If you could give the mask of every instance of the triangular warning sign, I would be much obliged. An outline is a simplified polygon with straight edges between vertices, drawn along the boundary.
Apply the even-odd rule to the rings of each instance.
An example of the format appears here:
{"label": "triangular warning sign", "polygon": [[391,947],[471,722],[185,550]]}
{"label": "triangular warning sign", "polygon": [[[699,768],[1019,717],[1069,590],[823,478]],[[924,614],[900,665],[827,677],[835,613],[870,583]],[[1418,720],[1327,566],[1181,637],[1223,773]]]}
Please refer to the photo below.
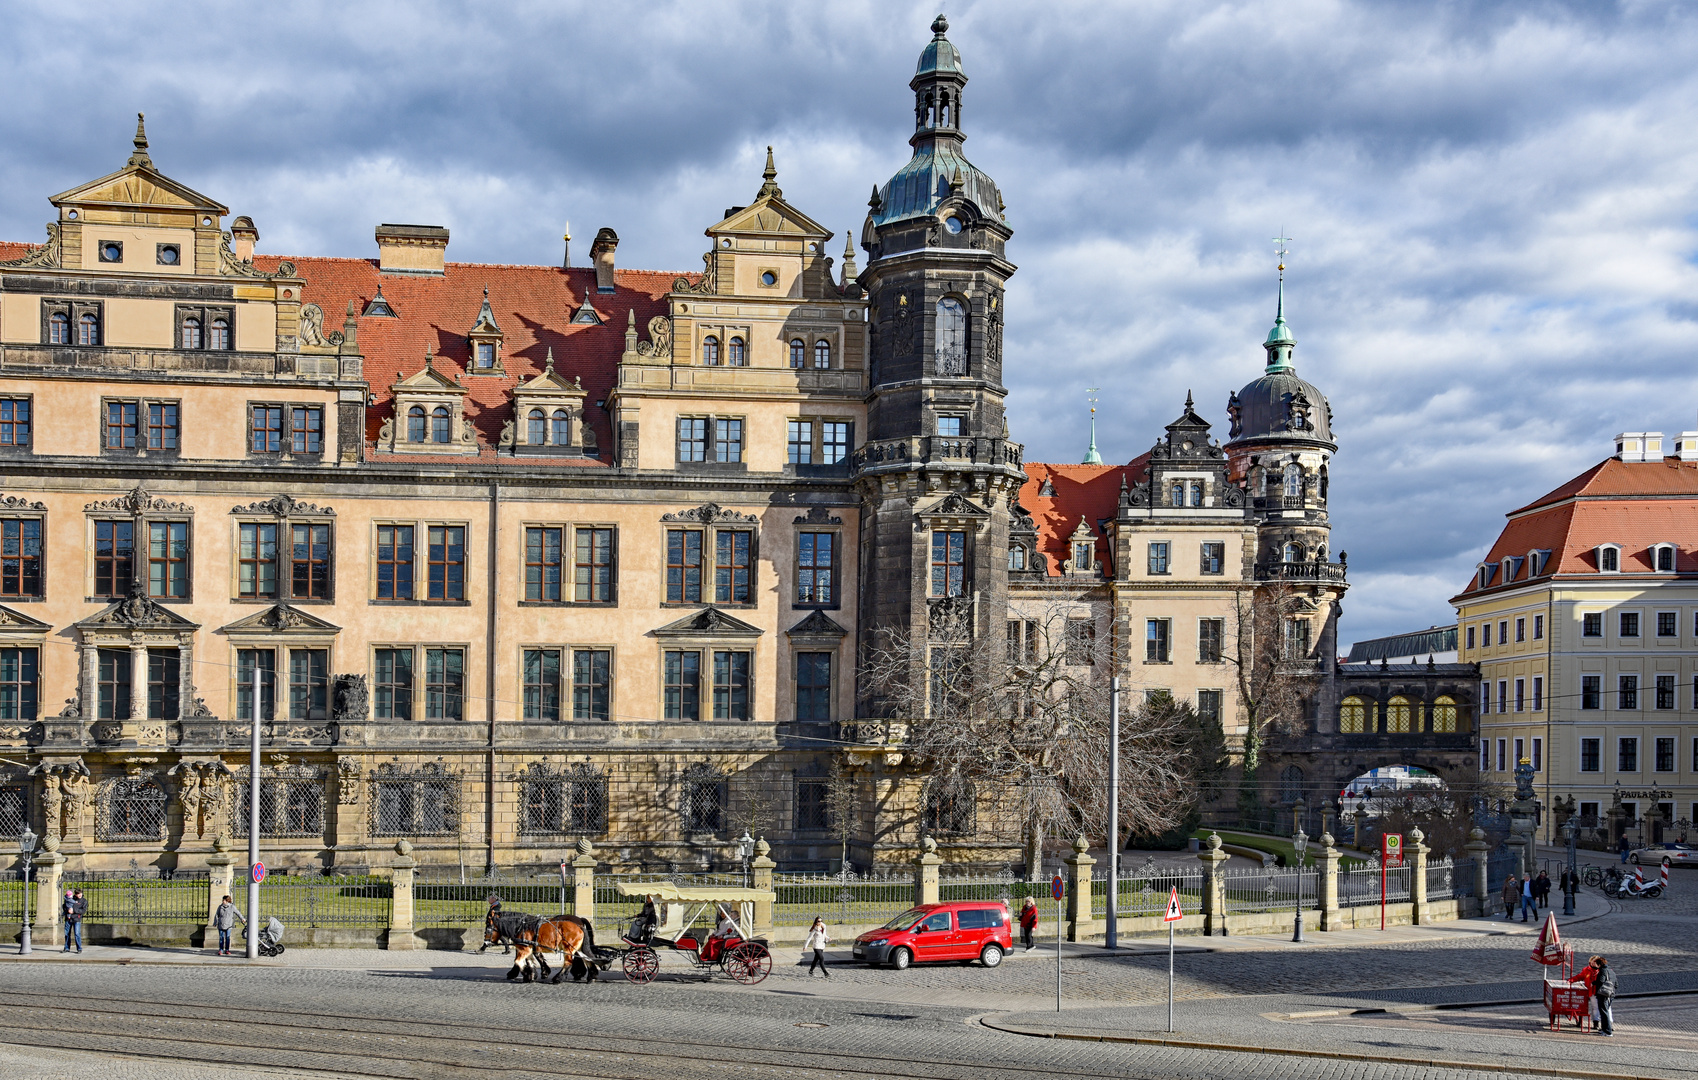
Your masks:
{"label": "triangular warning sign", "polygon": [[1181,920],[1183,916],[1178,892],[1176,887],[1170,889],[1170,898],[1164,918],[1164,922],[1172,922]]}

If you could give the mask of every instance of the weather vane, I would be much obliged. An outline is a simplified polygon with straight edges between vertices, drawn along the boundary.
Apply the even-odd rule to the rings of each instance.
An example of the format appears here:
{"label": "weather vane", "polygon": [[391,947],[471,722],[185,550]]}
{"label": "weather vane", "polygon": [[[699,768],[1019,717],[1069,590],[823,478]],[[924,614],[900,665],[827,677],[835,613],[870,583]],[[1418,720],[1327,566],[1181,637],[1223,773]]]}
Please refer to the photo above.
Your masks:
{"label": "weather vane", "polygon": [[1099,399],[1096,395],[1099,393],[1099,388],[1086,388],[1087,399],[1090,404],[1090,413],[1093,418],[1096,411],[1096,406]]}
{"label": "weather vane", "polygon": [[1285,258],[1288,254],[1289,250],[1287,246],[1291,239],[1282,235],[1273,238],[1276,248],[1276,255],[1279,261],[1278,269],[1282,277],[1285,266]]}

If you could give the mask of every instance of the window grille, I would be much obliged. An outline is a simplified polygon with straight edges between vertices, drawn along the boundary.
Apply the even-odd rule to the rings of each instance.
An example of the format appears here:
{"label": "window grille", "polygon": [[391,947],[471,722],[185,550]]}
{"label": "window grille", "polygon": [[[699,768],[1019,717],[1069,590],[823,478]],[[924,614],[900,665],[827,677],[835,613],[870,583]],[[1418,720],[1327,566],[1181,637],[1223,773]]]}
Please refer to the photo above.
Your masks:
{"label": "window grille", "polygon": [[683,779],[682,800],[682,823],[686,834],[704,833],[719,833],[724,825],[727,796],[726,783],[723,776],[705,767],[697,766],[686,772]]}
{"label": "window grille", "polygon": [[821,779],[806,779],[798,778],[795,783],[796,830],[801,831],[826,831],[831,827],[828,796],[829,782]]}
{"label": "window grille", "polygon": [[522,797],[521,834],[530,836],[557,835],[602,836],[608,831],[608,781],[606,775],[586,765],[578,765],[562,773],[552,772],[540,764],[533,764],[521,780]]}
{"label": "window grille", "polygon": [[948,779],[937,779],[928,785],[924,807],[923,823],[926,832],[933,835],[964,835],[974,832],[975,808],[974,790],[970,782],[958,778]]}
{"label": "window grille", "polygon": [[[303,837],[320,836],[325,832],[324,784],[316,769],[311,769],[312,777],[280,778],[262,772],[260,784],[260,837]],[[248,773],[243,772],[237,778],[237,808],[231,824],[233,837],[247,838],[251,811],[251,787]]]}
{"label": "window grille", "polygon": [[110,782],[106,787],[104,813],[98,814],[97,820],[103,827],[97,839],[163,841],[165,837],[166,795],[158,785],[149,780],[138,778],[122,778]]}
{"label": "window grille", "polygon": [[13,837],[21,835],[27,816],[28,789],[24,785],[0,787],[0,836]]}
{"label": "window grille", "polygon": [[432,764],[417,772],[395,772],[391,766],[381,766],[372,779],[371,835],[375,837],[456,836],[460,829],[459,800],[459,778]]}

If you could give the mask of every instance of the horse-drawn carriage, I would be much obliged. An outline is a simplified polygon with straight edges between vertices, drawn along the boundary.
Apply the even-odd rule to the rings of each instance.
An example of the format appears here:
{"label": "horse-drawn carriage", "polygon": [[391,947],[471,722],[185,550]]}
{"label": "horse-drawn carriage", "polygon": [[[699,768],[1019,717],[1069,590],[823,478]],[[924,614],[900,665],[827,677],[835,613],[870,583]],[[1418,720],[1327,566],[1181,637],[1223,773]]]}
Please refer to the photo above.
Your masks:
{"label": "horse-drawn carriage", "polygon": [[767,941],[752,934],[754,904],[776,900],[773,891],[724,886],[686,887],[667,882],[617,883],[618,892],[629,897],[650,897],[667,912],[653,927],[634,924],[621,941],[624,951],[622,966],[628,980],[643,985],[653,981],[659,972],[660,958],[656,945],[683,955],[694,970],[709,979],[716,968],[740,983],[751,986],[765,979],[773,966]]}

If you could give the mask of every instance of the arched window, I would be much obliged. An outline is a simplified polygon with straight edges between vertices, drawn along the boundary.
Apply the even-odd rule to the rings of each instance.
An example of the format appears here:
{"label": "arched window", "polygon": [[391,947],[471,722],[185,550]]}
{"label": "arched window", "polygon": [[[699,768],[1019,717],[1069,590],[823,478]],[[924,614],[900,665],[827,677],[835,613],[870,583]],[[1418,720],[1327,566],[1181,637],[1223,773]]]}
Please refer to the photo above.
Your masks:
{"label": "arched window", "polygon": [[729,340],[728,349],[728,365],[733,366],[746,366],[747,360],[745,344],[741,337],[733,337]]}
{"label": "arched window", "polygon": [[427,431],[425,410],[421,407],[415,406],[408,411],[408,442],[425,442],[427,437]]}
{"label": "arched window", "polygon": [[98,319],[93,313],[88,313],[81,316],[79,326],[78,345],[93,346],[100,344],[100,333]]}
{"label": "arched window", "polygon": [[531,411],[527,419],[527,430],[526,441],[528,445],[543,445],[546,441],[546,418],[544,412],[539,409]]}
{"label": "arched window", "polygon": [[966,375],[968,369],[966,312],[961,302],[954,297],[944,297],[937,303],[935,363],[937,373],[943,375]]}
{"label": "arched window", "polygon": [[823,340],[816,343],[814,351],[814,365],[816,369],[829,369],[831,365],[831,344]]}
{"label": "arched window", "polygon": [[791,339],[790,346],[790,366],[794,369],[800,369],[805,367],[806,351],[806,344],[801,338]]}
{"label": "arched window", "polygon": [[50,320],[50,344],[65,345],[70,344],[70,322],[68,316],[63,313],[54,313]]}
{"label": "arched window", "polygon": [[1385,729],[1387,733],[1411,733],[1412,729],[1413,710],[1409,698],[1400,695],[1389,698],[1385,710],[1386,720]]}
{"label": "arched window", "polygon": [[1291,542],[1284,545],[1283,552],[1283,560],[1288,563],[1301,562],[1303,553],[1301,545],[1295,542]]}
{"label": "arched window", "polygon": [[710,335],[703,339],[702,350],[702,361],[704,365],[715,366],[720,363],[719,350],[719,341],[716,336]]}
{"label": "arched window", "polygon": [[1303,799],[1305,775],[1301,767],[1294,764],[1287,767],[1283,770],[1281,778],[1281,802],[1288,804],[1295,803]]}
{"label": "arched window", "polygon": [[1202,507],[1203,503],[1204,485],[1202,481],[1191,481],[1189,484],[1189,501],[1188,505],[1192,507]]}
{"label": "arched window", "polygon": [[229,324],[227,320],[220,318],[213,321],[210,332],[208,347],[214,350],[230,350],[230,339]]}
{"label": "arched window", "polygon": [[1008,569],[1012,571],[1026,569],[1026,552],[1023,546],[1017,544],[1009,546],[1008,563]]}
{"label": "arched window", "polygon": [[447,443],[451,441],[450,426],[450,412],[446,407],[438,406],[431,413],[431,441],[437,443]]}
{"label": "arched window", "polygon": [[1171,502],[1174,507],[1184,507],[1185,485],[1183,482],[1176,482],[1172,484],[1171,493]]}
{"label": "arched window", "polygon": [[1285,495],[1289,498],[1298,498],[1302,496],[1303,478],[1303,471],[1300,465],[1294,462],[1287,465],[1284,472]]}
{"label": "arched window", "polygon": [[1350,696],[1343,699],[1340,704],[1339,721],[1339,733],[1355,734],[1364,732],[1366,728],[1367,708],[1363,698]]}
{"label": "arched window", "polygon": [[1434,699],[1431,708],[1431,731],[1436,733],[1443,732],[1454,733],[1457,729],[1457,707],[1454,699],[1449,696],[1442,695]]}
{"label": "arched window", "polygon": [[181,349],[200,349],[202,345],[202,324],[198,318],[191,317],[184,320],[181,331]]}
{"label": "arched window", "polygon": [[556,445],[561,446],[570,445],[570,425],[568,413],[564,410],[555,410],[552,416],[552,442]]}

